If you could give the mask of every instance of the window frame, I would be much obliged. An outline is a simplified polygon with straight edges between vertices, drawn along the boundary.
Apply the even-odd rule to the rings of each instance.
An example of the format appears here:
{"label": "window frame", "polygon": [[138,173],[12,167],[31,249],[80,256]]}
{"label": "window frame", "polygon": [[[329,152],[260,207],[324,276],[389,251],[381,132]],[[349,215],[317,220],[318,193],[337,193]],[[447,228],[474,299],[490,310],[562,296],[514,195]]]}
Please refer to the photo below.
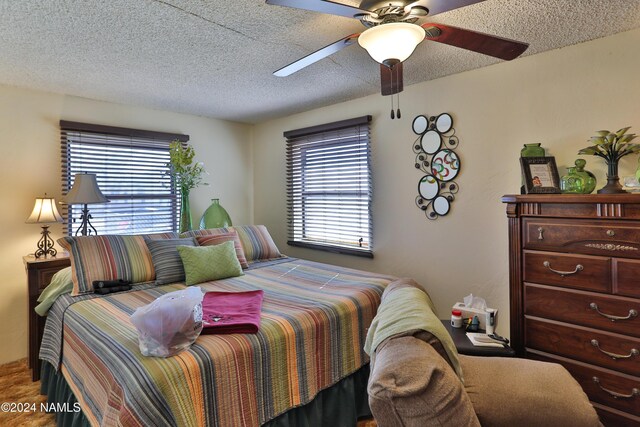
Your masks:
{"label": "window frame", "polygon": [[[106,138],[103,147],[128,146],[132,149],[155,150],[164,150],[165,146],[168,155],[170,141],[180,140],[185,145],[189,140],[189,135],[118,127],[60,120],[62,193],[64,198],[72,186],[73,176],[79,171],[72,171],[73,156],[70,152],[69,135],[74,133],[83,134],[95,140]],[[171,179],[169,194],[148,194],[140,193],[110,194],[108,188],[101,186],[101,190],[107,198],[114,201],[123,200],[132,200],[132,205],[137,200],[169,200],[171,205],[170,211],[171,223],[171,231],[177,232],[180,212],[180,192],[177,190],[173,176]],[[62,215],[64,219],[63,227],[66,235],[72,236],[77,234],[74,226],[83,205],[72,205],[62,204]],[[99,234],[117,234],[107,228],[106,232],[99,230]],[[109,144],[108,137],[120,139]],[[100,185],[100,168],[97,167],[98,181]],[[128,145],[123,143],[128,137],[130,141]],[[141,234],[136,232],[123,234]],[[93,169],[85,172],[94,173]],[[165,232],[168,230],[158,230],[158,232]],[[139,156],[147,156],[145,152]],[[110,166],[101,166],[106,169]],[[95,142],[97,146],[102,145]],[[103,152],[108,150],[103,148]]]}
{"label": "window frame", "polygon": [[[287,169],[286,173],[287,193],[287,245],[338,253],[373,258],[372,181],[370,124],[372,117],[368,115],[350,119],[284,132],[286,140],[286,157]],[[358,156],[348,155],[349,159],[357,158],[360,163],[365,162],[366,174],[362,178],[358,172],[358,178],[352,181],[358,183],[358,190],[344,190],[329,191],[325,189],[315,191],[320,199],[329,193],[339,197],[355,196],[355,200],[365,200],[366,208],[353,210],[353,212],[366,212],[366,236],[361,236],[360,242],[366,240],[367,248],[359,248],[354,245],[342,244],[311,238],[307,239],[307,224],[309,216],[305,206],[312,190],[306,190],[307,186],[304,182],[306,175],[305,168],[309,168],[307,161],[308,152],[314,149],[325,148],[332,154],[349,145],[365,145],[365,150],[360,154],[361,149],[357,148]],[[333,215],[324,215],[323,219],[338,221],[346,217],[345,212]],[[339,178],[345,178],[346,172],[335,174]],[[333,139],[344,138],[342,142],[329,142]],[[364,194],[362,188],[362,182],[366,182]],[[340,226],[334,226],[333,230],[338,230]],[[353,132],[353,136],[349,136],[348,132]],[[299,146],[309,144],[307,148]],[[340,147],[332,150],[331,146]],[[298,215],[296,211],[302,211]]]}

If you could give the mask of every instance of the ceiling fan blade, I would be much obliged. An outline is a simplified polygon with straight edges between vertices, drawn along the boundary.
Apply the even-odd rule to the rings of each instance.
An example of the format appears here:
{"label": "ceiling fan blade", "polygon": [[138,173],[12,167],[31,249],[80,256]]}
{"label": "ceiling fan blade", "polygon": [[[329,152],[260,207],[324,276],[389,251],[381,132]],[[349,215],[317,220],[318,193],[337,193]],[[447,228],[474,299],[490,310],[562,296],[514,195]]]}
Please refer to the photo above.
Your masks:
{"label": "ceiling fan blade", "polygon": [[380,63],[381,87],[381,92],[383,96],[392,95],[403,91],[403,63],[399,62],[390,68]]}
{"label": "ceiling fan blade", "polygon": [[426,35],[426,39],[450,45],[480,53],[505,60],[512,60],[519,56],[528,48],[529,44],[513,40],[446,25],[433,23],[426,23],[421,25],[425,29]]}
{"label": "ceiling fan blade", "polygon": [[486,0],[417,0],[405,6],[405,11],[408,12],[413,8],[428,9],[428,15],[431,16],[441,13],[478,3],[485,1]]}
{"label": "ceiling fan blade", "polygon": [[300,9],[347,17],[352,18],[361,15],[376,15],[367,10],[339,3],[326,0],[266,0],[267,4],[283,6]]}
{"label": "ceiling fan blade", "polygon": [[280,77],[286,77],[320,60],[333,54],[350,45],[354,44],[360,34],[352,34],[318,50],[274,72],[273,75]]}

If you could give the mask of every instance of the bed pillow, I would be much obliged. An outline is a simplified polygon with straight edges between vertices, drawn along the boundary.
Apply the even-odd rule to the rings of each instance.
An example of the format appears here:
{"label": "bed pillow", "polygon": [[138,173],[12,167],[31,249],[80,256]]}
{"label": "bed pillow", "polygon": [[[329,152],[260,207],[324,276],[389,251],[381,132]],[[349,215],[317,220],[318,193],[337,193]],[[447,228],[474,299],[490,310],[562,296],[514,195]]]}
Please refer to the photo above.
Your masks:
{"label": "bed pillow", "polygon": [[49,285],[41,293],[37,300],[40,303],[34,309],[39,316],[46,316],[50,308],[58,297],[63,294],[71,292],[73,288],[72,273],[71,267],[65,267],[54,274]]}
{"label": "bed pillow", "polygon": [[186,282],[188,286],[208,281],[223,279],[242,275],[242,269],[237,257],[233,242],[228,241],[218,245],[189,247],[191,246],[177,246],[177,250],[182,260],[185,272]]}
{"label": "bed pillow", "polygon": [[65,237],[58,239],[58,244],[70,254],[70,258],[72,270],[73,289],[72,296],[93,292],[93,281],[100,280],[125,280],[135,283],[151,281],[155,279],[155,272],[150,253],[143,237],[139,235],[104,235],[100,236],[87,236]]}
{"label": "bed pillow", "polygon": [[185,281],[185,272],[183,266],[182,260],[176,248],[180,245],[185,246],[196,246],[196,242],[194,238],[185,238],[181,239],[173,239],[147,240],[146,243],[151,255],[156,275],[156,284],[161,285],[179,282]]}
{"label": "bed pillow", "polygon": [[186,231],[180,234],[180,238],[193,237],[208,236],[224,234],[228,233],[232,229],[221,227],[223,228],[202,229],[192,230]]}
{"label": "bed pillow", "polygon": [[230,232],[217,235],[213,235],[196,237],[197,242],[199,246],[208,246],[220,244],[229,241],[233,241],[237,257],[240,264],[243,269],[248,268],[248,264],[244,253],[243,248],[238,236],[237,232],[232,231]]}
{"label": "bed pillow", "polygon": [[267,229],[264,225],[243,225],[228,228],[237,232],[243,247],[246,259],[250,262],[256,260],[260,260],[283,257],[282,256],[270,235]]}
{"label": "bed pillow", "polygon": [[155,233],[143,234],[142,237],[146,240],[153,240],[172,239],[176,239],[180,238],[180,237],[179,233],[175,232],[158,232],[160,233]]}

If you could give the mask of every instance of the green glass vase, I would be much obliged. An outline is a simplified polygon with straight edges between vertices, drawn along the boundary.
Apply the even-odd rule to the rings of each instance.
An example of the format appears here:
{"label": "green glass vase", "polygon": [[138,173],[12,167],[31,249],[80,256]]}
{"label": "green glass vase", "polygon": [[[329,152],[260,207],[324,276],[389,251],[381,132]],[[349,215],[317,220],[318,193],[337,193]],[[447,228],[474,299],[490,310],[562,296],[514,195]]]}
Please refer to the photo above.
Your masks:
{"label": "green glass vase", "polygon": [[568,168],[568,174],[561,177],[560,184],[561,191],[564,193],[582,194],[584,191],[584,181],[583,177],[577,174],[575,166]]}
{"label": "green glass vase", "polygon": [[541,143],[532,143],[528,144],[525,144],[521,151],[521,157],[545,157],[545,149],[541,147]]}
{"label": "green glass vase", "polygon": [[577,159],[575,162],[575,173],[583,178],[584,185],[582,193],[589,194],[593,192],[596,188],[597,182],[595,175],[589,171],[583,170],[587,162],[583,159]]}
{"label": "green glass vase", "polygon": [[179,229],[180,233],[182,233],[193,229],[192,218],[190,207],[189,198],[189,191],[184,191],[183,189],[181,196],[180,220],[179,225]]}
{"label": "green glass vase", "polygon": [[232,226],[232,222],[230,217],[228,213],[220,204],[218,199],[212,199],[212,203],[205,211],[202,216],[200,220],[200,229],[207,229],[214,228],[227,227]]}

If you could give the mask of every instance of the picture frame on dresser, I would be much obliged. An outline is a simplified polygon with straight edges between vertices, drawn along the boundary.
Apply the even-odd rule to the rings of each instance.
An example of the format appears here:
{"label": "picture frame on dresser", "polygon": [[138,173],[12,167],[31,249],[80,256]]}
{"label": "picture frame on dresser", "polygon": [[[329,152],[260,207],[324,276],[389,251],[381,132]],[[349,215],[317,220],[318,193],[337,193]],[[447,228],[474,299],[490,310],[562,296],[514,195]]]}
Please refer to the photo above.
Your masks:
{"label": "picture frame on dresser", "polygon": [[524,189],[526,194],[549,194],[560,193],[560,181],[556,163],[554,157],[521,157],[520,160],[524,181]]}

